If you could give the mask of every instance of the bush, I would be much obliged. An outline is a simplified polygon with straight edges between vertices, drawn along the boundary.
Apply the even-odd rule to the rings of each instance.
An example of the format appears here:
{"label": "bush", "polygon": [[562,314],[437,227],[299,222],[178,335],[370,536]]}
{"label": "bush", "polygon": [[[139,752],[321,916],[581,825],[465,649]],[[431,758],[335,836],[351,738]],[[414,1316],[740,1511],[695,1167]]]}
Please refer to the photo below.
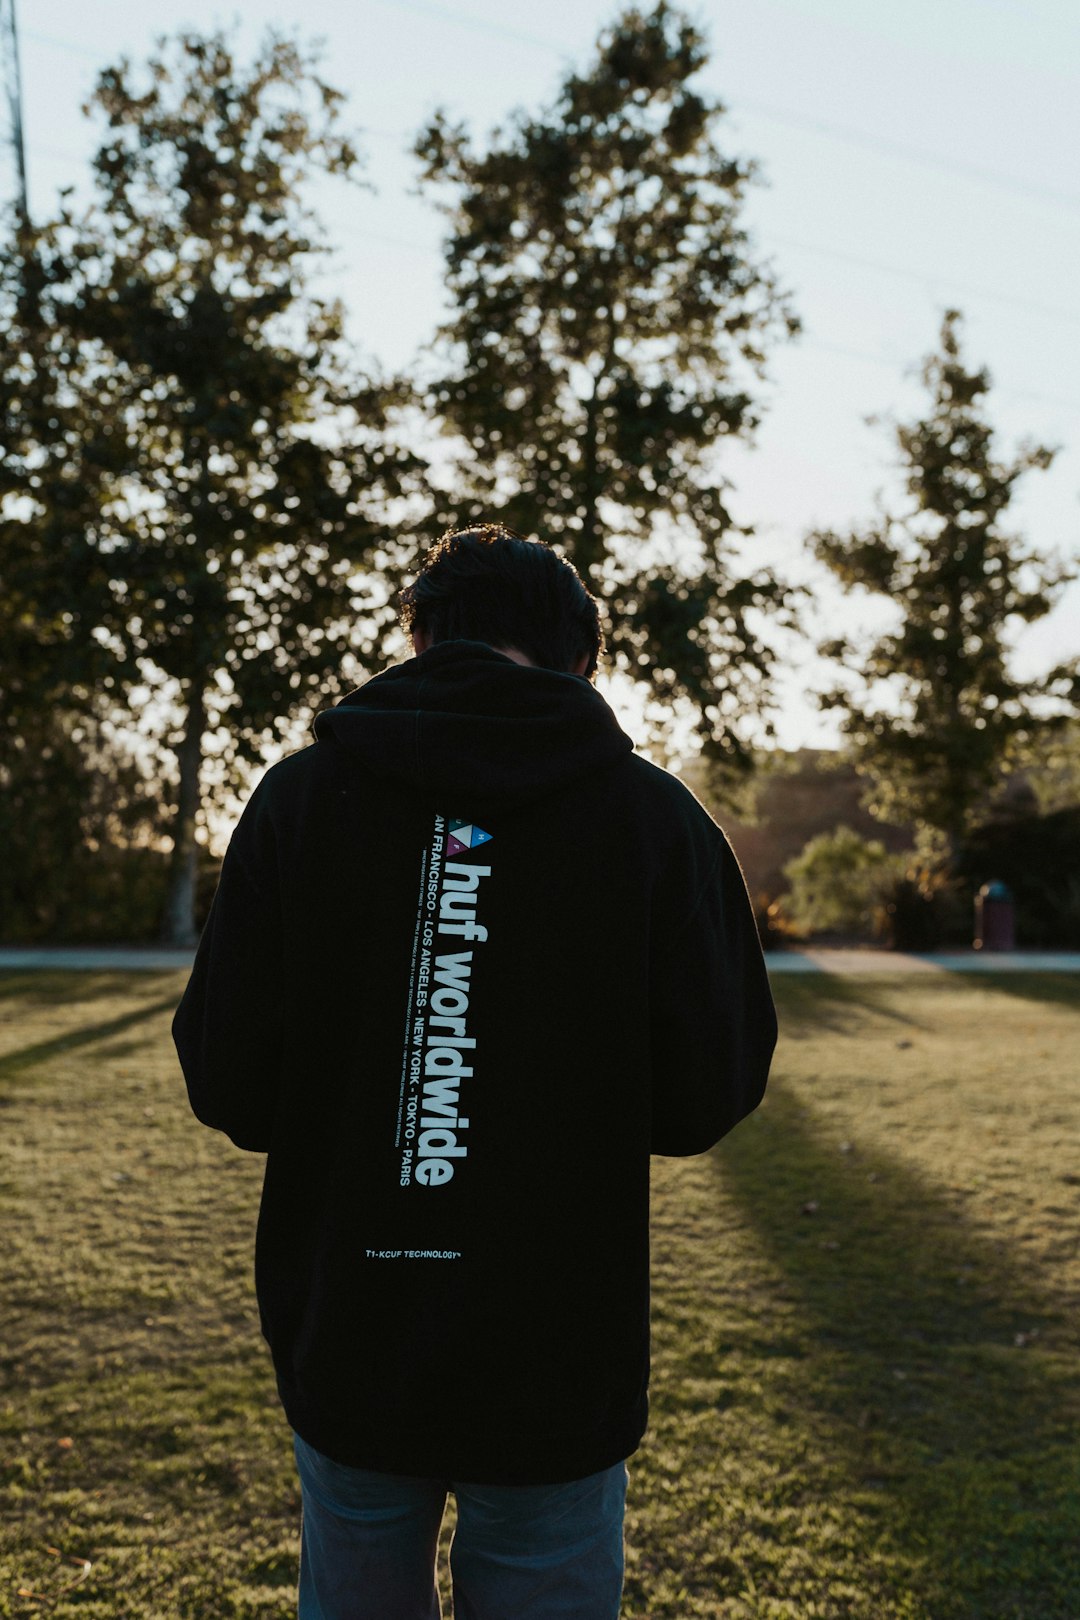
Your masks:
{"label": "bush", "polygon": [[[7,886],[0,887],[0,941],[7,945],[59,944],[135,944],[156,942],[159,937],[169,877],[169,853],[154,848],[110,845],[93,849],[79,844],[56,870],[49,883],[31,894],[10,892]],[[200,926],[205,920],[217,882],[219,863],[201,849],[197,881],[196,920]]]}
{"label": "bush", "polygon": [[786,864],[784,871],[791,886],[783,910],[793,926],[802,934],[837,933],[863,939],[879,937],[884,930],[884,907],[889,894],[904,875],[908,857],[889,853],[881,842],[863,838],[849,827],[838,826],[830,833],[822,833],[808,842],[798,856]]}

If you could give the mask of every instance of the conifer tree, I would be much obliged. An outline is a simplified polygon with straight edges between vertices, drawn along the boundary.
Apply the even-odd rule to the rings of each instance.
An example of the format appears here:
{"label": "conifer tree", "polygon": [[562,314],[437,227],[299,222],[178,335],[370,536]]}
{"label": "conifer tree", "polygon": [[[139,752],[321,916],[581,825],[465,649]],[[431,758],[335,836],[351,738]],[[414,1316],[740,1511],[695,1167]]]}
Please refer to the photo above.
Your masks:
{"label": "conifer tree", "polygon": [[[938,351],[926,360],[922,375],[931,399],[926,415],[895,428],[906,499],[868,525],[846,533],[818,532],[809,537],[817,555],[847,589],[887,597],[900,611],[898,627],[872,640],[836,639],[821,647],[823,655],[840,660],[855,679],[825,695],[824,704],[842,710],[844,728],[872,785],[872,804],[886,819],[914,819],[941,833],[954,851],[1004,770],[1034,738],[1063,722],[1078,691],[1076,665],[1062,666],[1041,679],[1023,681],[1010,671],[1009,631],[1046,616],[1069,572],[1032,548],[1008,529],[1006,515],[1018,481],[1028,470],[1049,468],[1054,451],[1029,443],[1010,460],[998,460],[983,403],[991,384],[986,370],[970,370],[960,351],[958,311],[945,314]],[[892,696],[884,702],[880,682]]]}
{"label": "conifer tree", "polygon": [[601,36],[593,64],[567,78],[549,111],[517,114],[480,149],[441,112],[417,140],[424,183],[440,197],[448,224],[445,251],[451,309],[438,346],[440,372],[428,391],[429,408],[458,443],[457,472],[445,504],[447,520],[488,516],[560,544],[610,610],[614,663],[669,707],[674,698],[692,711],[707,749],[720,758],[743,756],[742,719],[766,706],[772,657],[761,632],[764,615],[783,611],[787,593],[773,576],[736,568],[736,536],[720,455],[724,441],[750,437],[758,418],[753,395],[770,341],[797,328],[769,269],[754,260],[741,211],[755,165],[726,152],[719,137],[723,108],[693,83],[708,59],[704,37],[682,13],[663,2],[650,11],[627,10]]}

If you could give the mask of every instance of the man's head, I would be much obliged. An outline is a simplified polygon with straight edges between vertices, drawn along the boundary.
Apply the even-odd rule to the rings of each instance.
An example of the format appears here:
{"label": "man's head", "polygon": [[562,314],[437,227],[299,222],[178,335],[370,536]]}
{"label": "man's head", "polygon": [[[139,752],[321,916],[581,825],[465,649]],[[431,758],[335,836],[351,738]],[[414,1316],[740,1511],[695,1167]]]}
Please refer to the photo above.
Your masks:
{"label": "man's head", "polygon": [[480,524],[447,533],[428,551],[416,580],[403,590],[400,599],[401,622],[419,650],[441,642],[462,639],[482,641],[500,651],[521,653],[528,662],[544,668],[593,676],[604,645],[598,607],[573,566],[540,541],[526,539],[497,524]]}

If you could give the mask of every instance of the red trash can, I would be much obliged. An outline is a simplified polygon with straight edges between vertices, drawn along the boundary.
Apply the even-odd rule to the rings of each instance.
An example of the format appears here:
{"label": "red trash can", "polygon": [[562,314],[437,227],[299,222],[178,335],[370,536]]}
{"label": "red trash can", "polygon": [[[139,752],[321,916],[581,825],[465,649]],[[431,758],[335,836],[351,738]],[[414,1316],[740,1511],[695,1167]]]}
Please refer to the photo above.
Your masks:
{"label": "red trash can", "polygon": [[1011,951],[1015,949],[1015,910],[1012,892],[1004,882],[992,881],[983,885],[975,898],[975,920],[974,949],[991,951]]}

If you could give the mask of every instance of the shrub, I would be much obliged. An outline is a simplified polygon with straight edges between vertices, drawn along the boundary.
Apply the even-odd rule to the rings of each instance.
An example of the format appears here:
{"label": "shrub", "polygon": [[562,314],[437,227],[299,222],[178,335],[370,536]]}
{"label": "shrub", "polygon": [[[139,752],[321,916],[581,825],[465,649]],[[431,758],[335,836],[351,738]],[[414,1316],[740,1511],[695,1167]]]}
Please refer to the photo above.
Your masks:
{"label": "shrub", "polygon": [[889,853],[880,841],[863,838],[849,827],[838,826],[830,833],[822,833],[808,842],[798,856],[786,864],[784,871],[791,887],[783,908],[793,926],[801,933],[835,932],[866,939],[880,935],[883,930],[883,909],[887,894],[904,875],[908,857]]}

